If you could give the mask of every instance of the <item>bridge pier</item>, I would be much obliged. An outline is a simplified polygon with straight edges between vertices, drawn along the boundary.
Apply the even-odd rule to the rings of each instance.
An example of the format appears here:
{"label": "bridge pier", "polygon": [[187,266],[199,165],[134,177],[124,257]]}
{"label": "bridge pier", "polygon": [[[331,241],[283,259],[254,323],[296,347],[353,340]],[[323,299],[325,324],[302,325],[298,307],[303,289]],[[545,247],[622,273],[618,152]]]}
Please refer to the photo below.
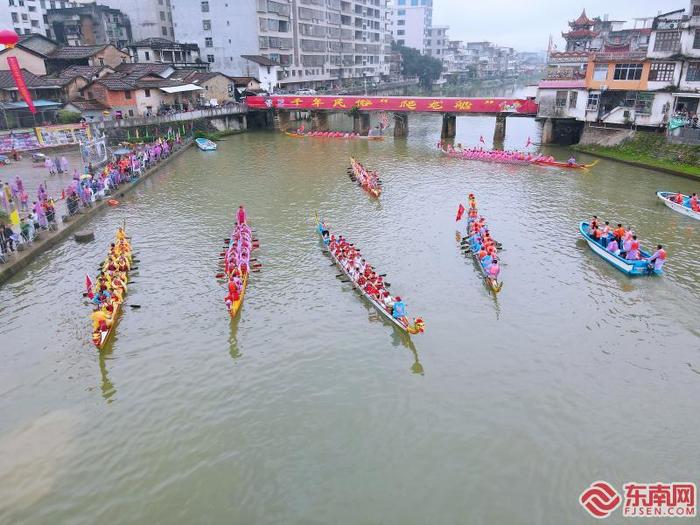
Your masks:
{"label": "bridge pier", "polygon": [[364,136],[368,135],[370,128],[370,113],[358,113],[353,116],[353,132],[358,133]]}
{"label": "bridge pier", "polygon": [[312,122],[312,126],[314,130],[323,131],[328,131],[329,127],[329,120],[328,113],[324,111],[312,111],[311,114]]}
{"label": "bridge pier", "polygon": [[450,139],[455,138],[456,134],[456,115],[447,113],[443,115],[442,122],[441,139]]}
{"label": "bridge pier", "polygon": [[502,144],[504,142],[506,134],[506,115],[500,114],[496,116],[496,122],[494,132],[494,138],[493,136],[494,143]]}
{"label": "bridge pier", "polygon": [[290,121],[290,115],[288,111],[277,111],[275,117],[276,125],[277,123],[277,128],[281,131],[287,131]]}
{"label": "bridge pier", "polygon": [[398,112],[394,114],[394,137],[399,138],[403,138],[408,136],[408,132],[409,128],[408,123],[408,114],[404,112]]}

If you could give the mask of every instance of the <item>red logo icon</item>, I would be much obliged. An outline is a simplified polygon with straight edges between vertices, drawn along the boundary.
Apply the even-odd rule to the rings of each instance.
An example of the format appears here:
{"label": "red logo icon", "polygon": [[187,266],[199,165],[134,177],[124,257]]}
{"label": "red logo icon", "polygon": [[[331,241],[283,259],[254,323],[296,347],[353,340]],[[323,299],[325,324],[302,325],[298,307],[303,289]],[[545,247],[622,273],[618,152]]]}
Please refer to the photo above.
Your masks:
{"label": "red logo icon", "polygon": [[596,481],[589,486],[581,495],[579,499],[580,504],[594,517],[600,519],[606,518],[621,504],[621,497],[613,487],[608,483],[604,481]]}

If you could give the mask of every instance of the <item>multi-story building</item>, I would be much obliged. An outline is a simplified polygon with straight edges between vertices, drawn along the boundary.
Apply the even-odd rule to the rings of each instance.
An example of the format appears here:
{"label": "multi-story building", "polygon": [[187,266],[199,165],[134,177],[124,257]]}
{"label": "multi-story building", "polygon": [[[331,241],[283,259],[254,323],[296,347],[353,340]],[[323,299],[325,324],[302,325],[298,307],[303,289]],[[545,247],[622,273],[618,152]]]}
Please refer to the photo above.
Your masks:
{"label": "multi-story building", "polygon": [[132,37],[134,41],[140,41],[149,38],[163,38],[174,40],[174,33],[171,0],[99,0],[99,3],[118,9],[128,14],[131,24]]}
{"label": "multi-story building", "polygon": [[448,54],[449,46],[449,39],[447,35],[448,26],[433,26],[428,29],[428,35],[425,44],[425,54],[441,60]]}
{"label": "multi-story building", "polygon": [[16,33],[20,35],[34,33],[38,33],[46,36],[50,36],[47,32],[47,21],[46,17],[48,9],[54,9],[70,7],[77,5],[75,1],[48,0],[50,1],[32,0],[4,0],[3,7],[0,11],[0,27],[14,29]]}
{"label": "multi-story building", "polygon": [[[635,20],[632,28],[623,28],[622,22],[586,18],[585,13],[573,23],[571,32],[564,33],[569,51],[549,53],[548,78],[539,84],[540,116],[558,119],[570,119],[582,125],[586,122],[609,126],[658,128],[668,126],[675,112],[691,115],[697,114],[700,85],[700,0],[690,0],[689,9],[683,9]],[[581,25],[590,28],[590,34],[584,35]]]}
{"label": "multi-story building", "polygon": [[422,53],[426,53],[427,42],[430,38],[431,34],[433,7],[433,0],[394,0],[392,15],[393,21],[391,26],[393,39],[399,45],[416,49]]}
{"label": "multi-story building", "polygon": [[230,75],[246,75],[252,64],[246,57],[264,57],[277,66],[277,87],[292,88],[337,85],[346,80],[362,78],[377,80],[388,74],[388,65],[384,59],[388,48],[386,11],[386,0],[237,0],[171,0],[175,34],[177,40],[198,43],[204,60],[210,63],[212,68]]}
{"label": "multi-story building", "polygon": [[96,45],[111,44],[119,48],[123,47],[132,40],[131,26],[129,18],[125,13],[120,10],[97,4],[84,4],[71,7],[47,10],[45,22],[46,24],[47,36],[64,45]]}
{"label": "multi-story building", "polygon": [[173,41],[165,38],[155,37],[142,40],[129,44],[126,46],[134,63],[154,63],[169,64],[174,67],[207,71],[209,67],[208,63],[201,60],[199,46],[195,43],[182,43]]}

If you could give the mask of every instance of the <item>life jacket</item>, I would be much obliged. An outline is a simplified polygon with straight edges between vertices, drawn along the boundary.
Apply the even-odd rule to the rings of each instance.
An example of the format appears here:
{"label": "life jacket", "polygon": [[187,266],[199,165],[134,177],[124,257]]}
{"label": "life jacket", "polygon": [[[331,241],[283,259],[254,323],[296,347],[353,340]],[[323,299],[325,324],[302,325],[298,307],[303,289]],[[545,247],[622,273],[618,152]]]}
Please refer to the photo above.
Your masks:
{"label": "life jacket", "polygon": [[663,249],[659,249],[658,252],[658,258],[663,261],[665,261],[667,257],[667,254],[665,250]]}
{"label": "life jacket", "polygon": [[633,240],[631,243],[631,250],[639,250],[640,244],[638,240]]}
{"label": "life jacket", "polygon": [[393,312],[393,317],[395,318],[399,318],[405,316],[405,304],[401,301],[399,301],[394,303]]}

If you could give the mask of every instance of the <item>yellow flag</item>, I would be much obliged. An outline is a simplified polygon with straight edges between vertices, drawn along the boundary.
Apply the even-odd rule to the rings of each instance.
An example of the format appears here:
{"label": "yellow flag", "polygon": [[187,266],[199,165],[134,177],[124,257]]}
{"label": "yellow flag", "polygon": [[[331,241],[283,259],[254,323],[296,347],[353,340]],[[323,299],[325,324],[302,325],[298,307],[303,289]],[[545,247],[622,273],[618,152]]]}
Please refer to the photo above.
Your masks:
{"label": "yellow flag", "polygon": [[14,225],[19,225],[20,223],[20,219],[19,214],[16,208],[10,213],[9,219],[10,217],[10,222]]}

